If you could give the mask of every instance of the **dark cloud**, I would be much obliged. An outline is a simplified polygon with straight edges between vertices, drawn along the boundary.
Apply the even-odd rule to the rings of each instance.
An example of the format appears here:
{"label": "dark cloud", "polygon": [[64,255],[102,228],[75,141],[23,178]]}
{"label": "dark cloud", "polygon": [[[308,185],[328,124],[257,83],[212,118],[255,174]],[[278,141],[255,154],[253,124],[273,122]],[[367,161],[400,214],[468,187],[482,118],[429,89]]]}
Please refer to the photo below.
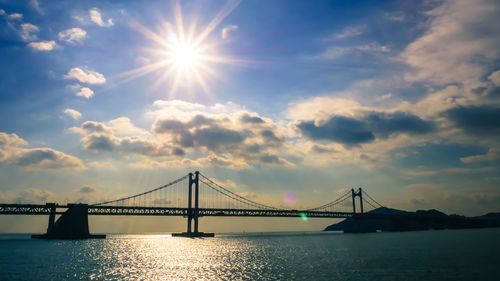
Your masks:
{"label": "dark cloud", "polygon": [[278,137],[273,131],[269,130],[262,130],[261,133],[262,137],[268,141],[273,142],[282,142],[283,140],[283,139]]}
{"label": "dark cloud", "polygon": [[76,192],[81,193],[82,193],[86,194],[96,192],[97,190],[96,188],[89,186],[82,186],[82,187],[76,190]]}
{"label": "dark cloud", "polygon": [[112,135],[104,134],[92,134],[82,138],[83,147],[86,149],[98,152],[109,152],[113,151],[128,154],[136,154],[148,156],[166,156],[177,153],[179,152],[167,145],[163,145],[159,143],[134,137],[129,137],[119,138]]}
{"label": "dark cloud", "polygon": [[448,110],[444,113],[448,119],[455,123],[455,125],[461,128],[468,133],[478,135],[485,136],[500,135],[500,108],[494,106],[484,105],[482,106],[462,106]]}
{"label": "dark cloud", "polygon": [[15,164],[21,166],[27,166],[39,163],[45,160],[53,161],[57,159],[58,156],[54,150],[48,149],[34,149],[27,151],[24,153],[19,157],[15,159]]}
{"label": "dark cloud", "polygon": [[245,139],[248,132],[234,130],[226,127],[225,123],[229,121],[225,119],[217,119],[198,114],[188,121],[184,122],[173,119],[169,119],[157,120],[153,126],[153,131],[160,134],[172,134],[177,144],[184,148],[205,147],[211,150],[215,150],[241,144]]}
{"label": "dark cloud", "polygon": [[153,126],[153,131],[160,134],[164,133],[173,132],[177,132],[186,130],[186,125],[182,122],[178,120],[172,119],[168,119],[166,120],[162,120],[158,122],[155,122]]}
{"label": "dark cloud", "polygon": [[244,141],[245,137],[237,131],[228,129],[215,127],[215,128],[198,129],[194,134],[195,141],[198,146],[203,146],[208,148],[214,150],[222,146],[242,143]]}
{"label": "dark cloud", "polygon": [[373,141],[375,137],[364,122],[351,118],[340,116],[334,116],[322,124],[317,126],[313,121],[300,121],[296,126],[301,132],[305,136],[313,140],[327,140],[341,143],[350,146],[356,145]]}
{"label": "dark cloud", "polygon": [[83,145],[85,149],[97,151],[113,151],[117,145],[116,141],[111,136],[107,135],[92,134],[85,137],[82,140]]}
{"label": "dark cloud", "polygon": [[243,123],[260,124],[262,124],[266,122],[261,118],[257,116],[252,116],[248,114],[244,114],[240,117],[240,121]]}
{"label": "dark cloud", "polygon": [[39,168],[50,169],[73,170],[80,170],[85,168],[81,160],[77,158],[49,148],[34,148],[32,149],[21,149],[15,156],[11,157],[9,162],[18,166],[26,168]]}
{"label": "dark cloud", "polygon": [[434,130],[435,126],[433,122],[423,120],[417,116],[407,113],[402,112],[388,113],[377,113],[370,113],[365,119],[368,124],[368,127],[376,134],[385,137],[395,133],[422,134],[428,133]]}
{"label": "dark cloud", "polygon": [[103,132],[107,131],[107,128],[101,123],[96,122],[92,121],[87,121],[83,123],[82,122],[81,128],[89,133],[96,132],[100,133]]}
{"label": "dark cloud", "polygon": [[415,115],[402,112],[388,113],[376,112],[372,112],[362,117],[356,119],[342,116],[332,116],[326,122],[316,125],[314,121],[299,121],[296,126],[302,134],[312,140],[326,140],[341,143],[347,146],[355,146],[374,141],[376,137],[385,138],[393,134],[403,133],[410,134],[424,134],[433,131],[435,127],[434,123],[429,121],[424,120]]}
{"label": "dark cloud", "polygon": [[[135,137],[116,136],[114,128],[104,125],[99,128],[100,123],[89,121],[72,130],[85,136],[81,140],[84,148],[98,152],[111,152],[125,154],[135,154],[147,157],[183,156],[192,153],[207,153],[208,157],[202,157],[195,161],[189,160],[181,165],[192,165],[196,161],[200,165],[228,167],[238,169],[249,168],[251,163],[267,165],[283,165],[293,168],[294,164],[285,159],[278,157],[276,150],[283,145],[285,139],[277,130],[275,124],[268,122],[256,115],[251,115],[246,112],[240,112],[233,114],[224,114],[214,115],[198,113],[189,119],[177,119],[176,117],[160,118],[153,123],[151,135],[146,134]],[[148,165],[156,165],[159,160],[152,160]]]}
{"label": "dark cloud", "polygon": [[334,149],[327,146],[316,144],[311,147],[312,151],[319,153],[328,153],[335,152],[335,150]]}
{"label": "dark cloud", "polygon": [[0,163],[12,164],[18,166],[28,169],[41,168],[41,169],[68,170],[80,170],[85,169],[85,167],[81,160],[75,157],[50,148],[28,148],[20,147],[28,144],[23,139],[14,134],[7,134],[0,131]]}
{"label": "dark cloud", "polygon": [[185,151],[183,149],[179,148],[174,148],[173,150],[173,154],[177,156],[183,156],[185,155]]}
{"label": "dark cloud", "polygon": [[500,97],[500,87],[491,84],[486,86],[481,86],[473,88],[470,89],[471,92],[476,95],[492,99],[496,99]]}

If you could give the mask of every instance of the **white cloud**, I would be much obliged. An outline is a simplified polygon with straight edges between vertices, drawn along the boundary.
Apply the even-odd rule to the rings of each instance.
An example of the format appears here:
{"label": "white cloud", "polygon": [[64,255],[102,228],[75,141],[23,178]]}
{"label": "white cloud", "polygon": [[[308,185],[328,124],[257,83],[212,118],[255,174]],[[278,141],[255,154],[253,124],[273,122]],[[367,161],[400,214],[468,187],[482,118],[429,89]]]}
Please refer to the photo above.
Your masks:
{"label": "white cloud", "polygon": [[23,204],[30,203],[38,203],[55,202],[56,200],[56,196],[53,192],[45,190],[43,190],[35,188],[31,188],[31,189],[24,190],[19,193],[18,196],[15,197],[11,200],[15,203],[19,203]]}
{"label": "white cloud", "polygon": [[5,10],[1,9],[0,10],[0,15],[5,15]]}
{"label": "white cloud", "polygon": [[408,81],[429,81],[438,84],[472,82],[476,81],[487,71],[491,68],[500,55],[500,25],[496,24],[500,13],[500,2],[493,0],[458,0],[454,1],[446,1],[440,6],[427,13],[431,19],[426,33],[407,46],[401,56],[402,60],[414,68],[415,72],[405,75]]}
{"label": "white cloud", "polygon": [[39,5],[38,0],[30,0],[29,5],[34,9],[41,14],[44,14],[43,10],[41,9]]}
{"label": "white cloud", "polygon": [[139,157],[142,161],[136,162],[133,167],[150,168],[210,166],[225,167],[231,169],[247,169],[254,165],[267,166],[295,167],[295,164],[282,157],[280,152],[285,151],[288,156],[293,149],[288,149],[283,134],[284,128],[279,127],[272,120],[261,117],[257,114],[242,110],[240,106],[232,104],[207,106],[176,100],[172,101],[156,101],[154,107],[158,109],[149,113],[156,119],[150,131],[135,127],[128,117],[121,117],[104,123],[92,121],[86,121],[78,127],[72,127],[70,131],[81,134],[83,147],[90,151],[111,153]]}
{"label": "white cloud", "polygon": [[486,154],[464,157],[460,159],[462,162],[467,164],[472,163],[490,161],[500,160],[500,148],[490,148],[488,152]]}
{"label": "white cloud", "polygon": [[0,164],[4,164],[22,167],[22,168],[30,170],[37,169],[60,170],[83,170],[85,167],[81,160],[75,157],[53,149],[44,147],[40,148],[24,148],[28,143],[15,134],[8,134],[0,131]]}
{"label": "white cloud", "polygon": [[348,27],[343,30],[339,33],[333,35],[332,38],[335,39],[343,39],[360,35],[364,33],[368,30],[368,27],[365,25],[357,25],[359,26],[354,26]]}
{"label": "white cloud", "polygon": [[400,22],[405,21],[405,17],[403,12],[393,12],[391,13],[385,13],[384,16],[385,19],[392,21]]}
{"label": "white cloud", "polygon": [[58,33],[59,40],[68,42],[69,43],[81,43],[82,41],[86,36],[87,32],[84,30],[80,28],[72,28],[65,30]]}
{"label": "white cloud", "polygon": [[69,79],[73,79],[78,81],[82,83],[93,84],[102,84],[106,82],[104,75],[95,71],[89,70],[82,70],[81,68],[75,67],[70,70],[64,77],[64,78]]}
{"label": "white cloud", "polygon": [[53,41],[48,41],[32,42],[28,43],[28,47],[38,51],[50,51],[57,47],[57,46],[56,42],[52,40]]}
{"label": "white cloud", "polygon": [[14,13],[9,15],[6,17],[9,19],[19,20],[23,18],[23,14],[18,13]]}
{"label": "white cloud", "polygon": [[500,70],[498,71],[497,71],[488,76],[488,79],[493,82],[496,86],[500,86]]}
{"label": "white cloud", "polygon": [[114,23],[112,19],[110,18],[108,18],[106,22],[104,21],[103,20],[101,14],[97,8],[92,8],[94,9],[89,10],[89,14],[91,21],[102,27],[109,27],[114,25]]}
{"label": "white cloud", "polygon": [[69,109],[69,108],[64,110],[64,113],[75,120],[78,120],[82,115],[81,113],[73,109]]}
{"label": "white cloud", "polygon": [[37,40],[37,37],[35,33],[39,31],[39,29],[37,26],[30,23],[22,23],[21,26],[20,34],[21,38],[25,41],[30,41]]}
{"label": "white cloud", "polygon": [[81,96],[86,98],[89,99],[94,95],[94,91],[87,87],[82,87],[76,94],[77,96]]}
{"label": "white cloud", "polygon": [[331,47],[322,53],[312,58],[321,59],[335,59],[342,56],[355,54],[356,55],[367,54],[371,54],[375,55],[390,52],[390,49],[386,46],[379,45],[378,43],[371,43],[369,44],[361,45],[345,47]]}

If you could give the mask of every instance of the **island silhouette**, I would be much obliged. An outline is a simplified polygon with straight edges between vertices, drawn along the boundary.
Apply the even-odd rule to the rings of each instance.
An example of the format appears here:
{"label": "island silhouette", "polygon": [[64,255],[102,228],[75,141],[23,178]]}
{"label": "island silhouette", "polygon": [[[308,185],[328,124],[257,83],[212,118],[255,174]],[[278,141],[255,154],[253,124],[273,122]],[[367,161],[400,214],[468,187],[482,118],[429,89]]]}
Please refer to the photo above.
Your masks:
{"label": "island silhouette", "polygon": [[374,232],[381,231],[385,232],[408,231],[439,229],[456,229],[477,228],[500,227],[500,213],[489,213],[485,215],[473,217],[468,217],[454,214],[448,215],[435,209],[427,210],[419,210],[412,212],[384,207],[380,207],[364,214],[363,216],[355,216],[344,220],[338,223],[330,225],[323,230],[328,231],[343,231],[346,233],[353,233]]}

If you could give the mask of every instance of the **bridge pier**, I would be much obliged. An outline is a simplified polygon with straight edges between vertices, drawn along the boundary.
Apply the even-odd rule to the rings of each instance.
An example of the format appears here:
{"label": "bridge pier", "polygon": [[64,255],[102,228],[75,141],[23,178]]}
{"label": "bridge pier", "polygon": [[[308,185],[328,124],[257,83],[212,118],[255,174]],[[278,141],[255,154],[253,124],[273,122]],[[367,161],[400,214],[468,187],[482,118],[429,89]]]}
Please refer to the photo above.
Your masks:
{"label": "bridge pier", "polygon": [[105,238],[105,235],[94,235],[89,233],[88,218],[88,204],[68,204],[68,210],[62,214],[57,221],[55,221],[56,207],[56,203],[47,203],[50,208],[50,212],[48,226],[46,234],[32,235],[31,238],[46,239],[77,239],[100,238]]}
{"label": "bridge pier", "polygon": [[[189,173],[188,196],[188,201],[187,232],[179,233],[172,233],[172,236],[177,237],[214,237],[214,233],[209,233],[199,232],[199,222],[198,224],[199,218],[199,171],[196,171],[193,177],[193,173]],[[194,209],[192,206],[192,202],[193,184],[194,186]],[[194,219],[194,233],[192,230],[192,222]]]}

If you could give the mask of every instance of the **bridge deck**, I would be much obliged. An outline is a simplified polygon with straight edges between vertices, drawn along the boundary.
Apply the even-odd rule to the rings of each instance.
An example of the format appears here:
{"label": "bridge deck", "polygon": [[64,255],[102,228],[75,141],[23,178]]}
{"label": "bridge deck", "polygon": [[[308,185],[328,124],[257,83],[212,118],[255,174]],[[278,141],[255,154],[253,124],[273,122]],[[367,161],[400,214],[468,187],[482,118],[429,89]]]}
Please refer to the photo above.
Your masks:
{"label": "bridge deck", "polygon": [[[259,217],[300,217],[304,216],[312,218],[345,218],[352,217],[354,214],[350,212],[329,212],[302,210],[270,210],[248,209],[215,209],[199,208],[199,216],[236,216]],[[88,215],[135,216],[188,216],[188,208],[151,207],[126,206],[88,206]],[[0,204],[0,214],[9,215],[49,215],[51,210],[52,206],[48,205],[28,204]],[[56,205],[56,214],[62,214],[70,206],[66,205]]]}

